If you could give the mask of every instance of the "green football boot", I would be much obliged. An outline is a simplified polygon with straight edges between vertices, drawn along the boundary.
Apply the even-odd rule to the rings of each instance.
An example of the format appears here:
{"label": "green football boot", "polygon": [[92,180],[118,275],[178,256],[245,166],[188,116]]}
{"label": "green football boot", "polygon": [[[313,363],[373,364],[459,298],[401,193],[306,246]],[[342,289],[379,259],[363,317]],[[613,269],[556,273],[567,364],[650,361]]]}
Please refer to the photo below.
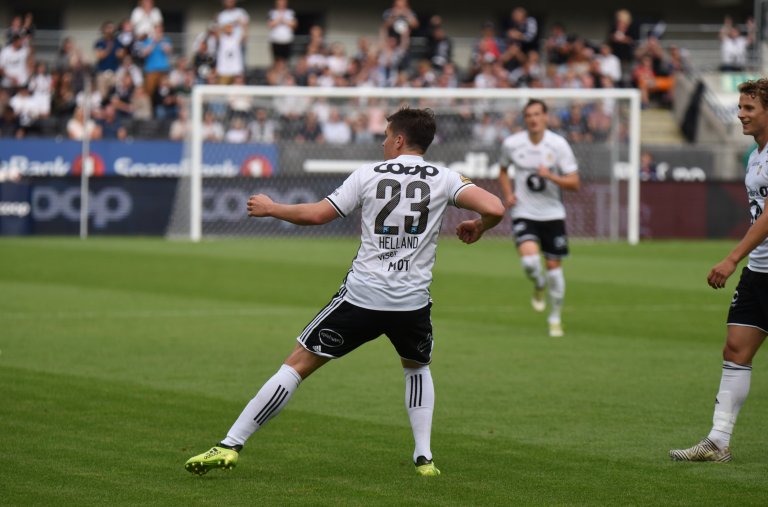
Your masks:
{"label": "green football boot", "polygon": [[232,449],[216,446],[203,453],[189,459],[185,464],[186,471],[198,475],[204,475],[209,471],[215,469],[231,470],[236,466],[238,459],[238,452]]}
{"label": "green football boot", "polygon": [[440,470],[436,468],[432,460],[428,460],[425,456],[419,456],[416,461],[415,466],[416,474],[420,476],[440,476]]}

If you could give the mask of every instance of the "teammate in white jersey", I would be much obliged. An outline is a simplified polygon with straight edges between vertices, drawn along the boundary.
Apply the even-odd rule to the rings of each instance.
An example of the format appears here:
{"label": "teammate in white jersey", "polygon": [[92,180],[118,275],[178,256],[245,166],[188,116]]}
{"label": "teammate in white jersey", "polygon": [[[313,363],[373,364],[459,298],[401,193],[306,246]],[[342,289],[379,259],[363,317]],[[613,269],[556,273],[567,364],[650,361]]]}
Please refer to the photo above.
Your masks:
{"label": "teammate in white jersey", "polygon": [[691,448],[670,451],[670,457],[676,461],[710,461],[731,462],[730,439],[739,412],[749,392],[753,358],[768,334],[768,213],[764,213],[768,191],[768,79],[744,82],[739,87],[738,117],[741,122],[744,135],[752,135],[758,146],[749,156],[745,181],[751,219],[751,225],[744,237],[728,255],[711,269],[707,278],[708,284],[714,289],[724,288],[727,280],[735,271],[738,263],[748,255],[748,265],[742,270],[741,277],[734,293],[727,318],[727,333],[723,356],[722,376],[715,404],[712,428],[708,436]]}
{"label": "teammate in white jersey", "polygon": [[[534,310],[541,312],[546,309],[545,292],[547,286],[550,306],[548,320],[550,336],[562,336],[561,312],[565,293],[565,282],[561,260],[569,254],[565,222],[566,214],[561,197],[561,190],[578,190],[580,185],[577,161],[569,144],[563,137],[547,129],[548,111],[546,103],[537,99],[530,99],[523,111],[526,130],[507,137],[502,144],[499,162],[500,167],[499,180],[505,206],[511,209],[515,239],[524,272],[534,285],[532,304]],[[507,173],[510,167],[514,167],[514,186]],[[545,256],[546,275],[542,269],[540,251]]]}
{"label": "teammate in white jersey", "polygon": [[340,290],[306,327],[297,339],[298,343],[279,370],[265,384],[245,408],[224,439],[210,450],[188,460],[185,466],[190,472],[201,475],[214,468],[232,468],[237,461],[239,451],[251,435],[281,411],[301,382],[331,359],[340,357],[383,334],[387,336],[400,356],[406,379],[405,402],[415,441],[413,457],[417,474],[432,477],[440,473],[432,461],[430,441],[434,396],[433,382],[429,367],[433,344],[429,289],[442,218],[449,205],[478,212],[481,218],[460,222],[455,233],[467,245],[476,242],[486,230],[498,224],[503,217],[504,207],[498,198],[450,169],[426,162],[422,157],[433,140],[436,129],[435,118],[430,110],[404,108],[388,117],[383,148],[385,161],[360,167],[349,176],[342,185],[324,200],[314,203],[288,205],[276,203],[265,195],[253,195],[248,202],[248,215],[254,217],[273,217],[299,225],[321,225],[361,208],[361,245]]}

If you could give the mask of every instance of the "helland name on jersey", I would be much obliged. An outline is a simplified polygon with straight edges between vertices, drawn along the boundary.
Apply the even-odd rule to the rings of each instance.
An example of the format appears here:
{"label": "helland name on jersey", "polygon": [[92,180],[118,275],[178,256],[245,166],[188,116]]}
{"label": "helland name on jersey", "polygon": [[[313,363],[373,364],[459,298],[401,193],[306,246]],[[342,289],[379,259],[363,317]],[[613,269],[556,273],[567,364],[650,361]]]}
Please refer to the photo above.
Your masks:
{"label": "helland name on jersey", "polygon": [[412,175],[417,175],[422,179],[436,175],[440,172],[436,167],[429,165],[420,166],[422,165],[409,166],[399,163],[383,163],[374,167],[374,171],[380,173],[386,173]]}
{"label": "helland name on jersey", "polygon": [[416,236],[401,237],[397,236],[381,236],[379,239],[379,248],[383,250],[395,250],[403,248],[416,249],[419,244],[419,238]]}

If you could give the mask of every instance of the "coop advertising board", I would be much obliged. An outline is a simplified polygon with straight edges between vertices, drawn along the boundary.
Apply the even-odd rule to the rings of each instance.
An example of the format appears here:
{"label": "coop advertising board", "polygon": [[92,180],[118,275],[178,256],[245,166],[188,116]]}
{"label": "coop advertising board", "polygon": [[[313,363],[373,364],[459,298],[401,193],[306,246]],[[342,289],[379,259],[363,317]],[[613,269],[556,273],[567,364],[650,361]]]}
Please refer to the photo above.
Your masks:
{"label": "coop advertising board", "polygon": [[[189,169],[188,159],[183,156],[183,143],[168,141],[134,141],[128,142],[103,140],[90,143],[90,154],[93,166],[93,177],[177,177],[187,174]],[[60,177],[80,175],[83,168],[82,143],[68,140],[59,141],[48,139],[0,139],[0,173],[6,179],[21,177]],[[271,144],[222,144],[206,143],[203,150],[203,172],[205,176],[228,177],[268,177],[278,173],[278,148]]]}

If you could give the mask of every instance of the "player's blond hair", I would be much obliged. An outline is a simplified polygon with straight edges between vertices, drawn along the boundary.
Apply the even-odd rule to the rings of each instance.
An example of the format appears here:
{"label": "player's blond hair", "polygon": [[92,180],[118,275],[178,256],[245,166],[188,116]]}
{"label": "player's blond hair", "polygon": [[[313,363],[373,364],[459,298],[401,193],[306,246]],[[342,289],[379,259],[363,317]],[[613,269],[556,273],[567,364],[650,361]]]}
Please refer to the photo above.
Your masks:
{"label": "player's blond hair", "polygon": [[759,98],[760,102],[764,109],[768,110],[768,79],[765,78],[761,78],[756,80],[749,80],[742,83],[738,86],[739,93]]}

